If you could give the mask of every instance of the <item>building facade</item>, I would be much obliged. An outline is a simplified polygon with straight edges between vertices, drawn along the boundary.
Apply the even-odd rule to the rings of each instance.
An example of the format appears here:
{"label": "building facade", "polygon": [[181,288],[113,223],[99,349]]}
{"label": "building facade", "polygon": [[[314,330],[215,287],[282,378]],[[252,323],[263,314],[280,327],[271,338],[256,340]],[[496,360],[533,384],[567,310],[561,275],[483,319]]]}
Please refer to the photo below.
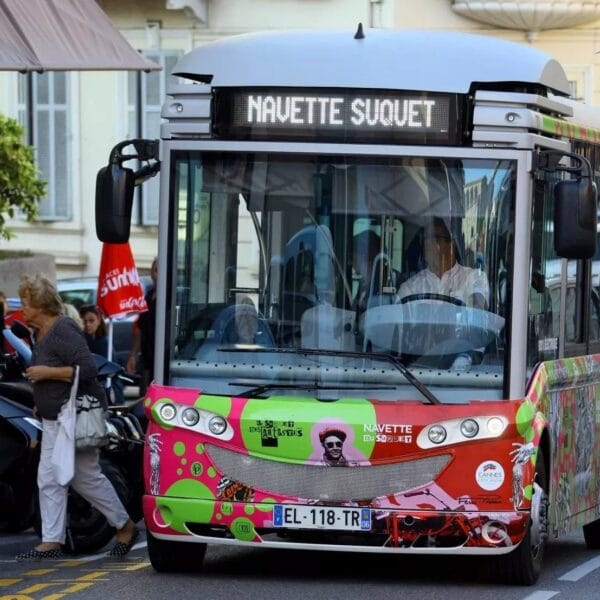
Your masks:
{"label": "building facade", "polygon": [[[27,138],[34,146],[42,175],[48,182],[48,195],[41,204],[39,221],[30,225],[17,217],[9,223],[17,237],[0,243],[0,249],[31,250],[54,255],[58,277],[98,274],[101,246],[95,235],[94,206],[96,173],[107,161],[112,146],[123,138],[158,137],[161,107],[174,64],[181,55],[200,45],[225,36],[271,29],[356,28],[359,22],[368,27],[452,30],[490,35],[532,45],[556,57],[565,67],[575,96],[589,104],[600,104],[600,1],[502,0],[423,0],[418,3],[408,0],[102,0],[97,1],[132,46],[163,66],[162,73],[82,72],[32,74],[0,73],[0,112],[17,118],[25,125]],[[155,177],[135,198],[131,245],[139,269],[148,269],[157,249],[158,181]]]}

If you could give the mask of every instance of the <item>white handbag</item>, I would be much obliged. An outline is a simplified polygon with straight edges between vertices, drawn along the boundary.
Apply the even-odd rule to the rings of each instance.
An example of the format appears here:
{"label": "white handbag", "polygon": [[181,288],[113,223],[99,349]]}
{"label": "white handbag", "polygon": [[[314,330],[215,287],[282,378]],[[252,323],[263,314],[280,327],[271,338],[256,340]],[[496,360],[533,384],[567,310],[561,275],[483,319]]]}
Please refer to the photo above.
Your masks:
{"label": "white handbag", "polygon": [[61,485],[65,486],[69,484],[74,475],[75,463],[75,440],[76,418],[76,395],[78,384],[78,367],[75,367],[73,382],[69,399],[63,405],[57,419],[59,426],[51,458],[52,468],[57,481]]}

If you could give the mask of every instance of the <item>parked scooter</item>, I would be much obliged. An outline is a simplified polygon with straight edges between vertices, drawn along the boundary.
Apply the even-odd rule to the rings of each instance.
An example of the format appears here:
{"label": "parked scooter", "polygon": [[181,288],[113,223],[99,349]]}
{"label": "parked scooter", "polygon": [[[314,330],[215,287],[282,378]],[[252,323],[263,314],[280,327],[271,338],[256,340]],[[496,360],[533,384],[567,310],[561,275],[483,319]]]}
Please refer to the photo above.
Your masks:
{"label": "parked scooter", "polygon": [[[41,534],[37,484],[37,470],[42,432],[42,422],[33,417],[33,395],[31,386],[22,375],[30,358],[29,331],[24,324],[16,322],[4,333],[15,352],[8,354],[0,354],[0,531],[17,532],[33,526],[37,533]],[[142,456],[144,433],[138,420],[132,412],[133,406],[123,404],[109,406],[108,426],[110,434],[109,444],[101,449],[100,464],[103,472],[112,483],[132,519],[136,521],[142,518],[143,475],[142,470]],[[103,515],[74,491],[70,489],[67,513],[67,534],[64,551],[75,554],[93,552],[105,546],[115,534]],[[96,358],[100,382],[120,378],[129,384],[121,366],[100,357]]]}
{"label": "parked scooter", "polygon": [[[9,399],[3,395],[4,379],[0,383],[0,436],[0,532],[17,532],[29,528],[32,524],[36,509],[37,485],[36,481],[39,458],[42,426],[41,422],[33,417],[32,408],[26,404],[31,402],[31,391],[27,397],[24,392],[18,391],[14,385],[10,391],[23,397],[24,403]],[[0,377],[4,378],[6,361],[0,360]]]}

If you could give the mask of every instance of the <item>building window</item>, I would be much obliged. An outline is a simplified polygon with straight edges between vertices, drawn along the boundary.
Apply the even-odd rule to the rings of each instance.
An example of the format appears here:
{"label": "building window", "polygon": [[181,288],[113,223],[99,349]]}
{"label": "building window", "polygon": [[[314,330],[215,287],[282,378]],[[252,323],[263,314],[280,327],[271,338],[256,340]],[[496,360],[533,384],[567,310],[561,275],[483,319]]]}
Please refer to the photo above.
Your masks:
{"label": "building window", "polygon": [[[161,110],[169,84],[176,82],[178,78],[173,78],[170,74],[183,51],[156,51],[143,52],[146,57],[162,66],[162,70],[148,73],[132,72],[128,74],[128,133],[130,138],[140,138],[155,139],[160,138]],[[142,225],[157,225],[159,213],[159,179],[155,177],[149,180],[142,186],[137,186],[132,221]]]}
{"label": "building window", "polygon": [[42,74],[35,73],[19,76],[18,101],[18,119],[25,129],[27,142],[34,146],[36,162],[42,178],[47,181],[47,195],[39,202],[39,220],[71,220],[72,214],[71,178],[72,151],[69,118],[70,114],[69,85],[70,75],[64,72],[47,72]]}
{"label": "building window", "polygon": [[578,83],[580,83],[576,80],[569,80],[568,82],[570,90],[570,96],[574,99],[580,101],[584,100],[578,94]]}
{"label": "building window", "polygon": [[591,104],[593,99],[592,96],[593,87],[592,82],[593,78],[591,69],[591,65],[565,65],[565,70],[569,85],[571,97],[576,100],[590,104]]}

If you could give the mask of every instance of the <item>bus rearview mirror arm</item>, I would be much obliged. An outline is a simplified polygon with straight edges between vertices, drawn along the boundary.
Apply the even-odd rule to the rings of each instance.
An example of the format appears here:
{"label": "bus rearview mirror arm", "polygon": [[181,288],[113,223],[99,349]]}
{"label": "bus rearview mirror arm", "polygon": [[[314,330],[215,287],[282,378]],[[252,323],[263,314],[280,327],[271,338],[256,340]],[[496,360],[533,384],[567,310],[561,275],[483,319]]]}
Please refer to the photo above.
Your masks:
{"label": "bus rearview mirror arm", "polygon": [[[590,162],[584,157],[578,154],[563,151],[551,150],[541,150],[534,154],[534,169],[548,172],[563,171],[582,177],[591,177],[592,171]],[[560,160],[564,157],[568,157],[574,160],[578,164],[572,165],[561,165]]]}
{"label": "bus rearview mirror arm", "polygon": [[[134,172],[135,185],[140,185],[149,178],[155,175],[160,170],[159,151],[159,140],[137,139],[132,140],[125,140],[115,145],[110,154],[109,161],[109,165],[117,165],[122,167],[124,163],[130,160],[138,160],[142,162],[155,161],[143,166],[138,170]],[[121,151],[126,147],[132,145],[135,150],[135,154],[125,154]]]}

